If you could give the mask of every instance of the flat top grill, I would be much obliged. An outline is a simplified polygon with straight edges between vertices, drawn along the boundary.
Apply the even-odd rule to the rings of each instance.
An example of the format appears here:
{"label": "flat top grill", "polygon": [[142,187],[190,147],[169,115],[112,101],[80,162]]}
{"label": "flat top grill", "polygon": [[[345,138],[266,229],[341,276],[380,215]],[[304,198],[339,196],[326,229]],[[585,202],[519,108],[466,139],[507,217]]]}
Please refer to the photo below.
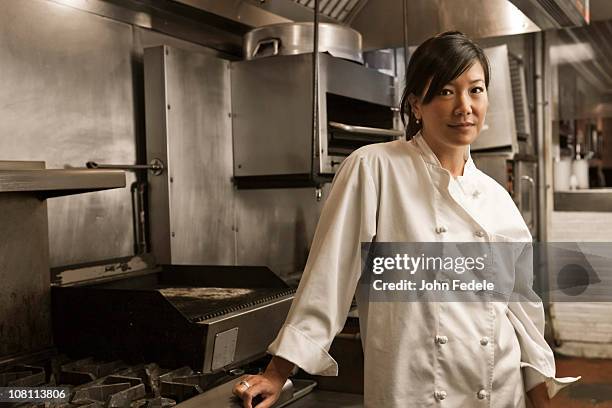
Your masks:
{"label": "flat top grill", "polygon": [[265,354],[266,347],[273,341],[287,314],[295,289],[289,286],[266,267],[181,266],[169,265],[148,273],[119,278],[110,281],[69,286],[54,286],[51,291],[54,341],[59,350],[73,357],[84,357],[88,355],[103,359],[121,359],[132,363],[154,361],[166,367],[185,365],[206,372],[213,372],[249,361]]}
{"label": "flat top grill", "polygon": [[160,286],[155,288],[186,317],[193,322],[198,322],[251,307],[294,293],[295,289],[279,288],[228,288],[206,287],[172,287]]}

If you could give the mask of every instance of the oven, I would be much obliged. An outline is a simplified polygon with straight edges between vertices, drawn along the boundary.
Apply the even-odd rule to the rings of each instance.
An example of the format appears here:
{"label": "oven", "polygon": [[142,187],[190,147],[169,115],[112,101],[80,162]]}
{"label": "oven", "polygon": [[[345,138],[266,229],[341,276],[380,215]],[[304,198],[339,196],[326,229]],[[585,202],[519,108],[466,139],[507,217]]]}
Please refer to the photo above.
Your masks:
{"label": "oven", "polygon": [[334,57],[326,53],[319,53],[318,90],[318,119],[315,125],[313,119],[313,53],[281,55],[231,63],[231,86],[234,165],[234,180],[239,188],[262,187],[289,187],[314,185],[331,180],[343,159],[355,150],[367,144],[390,141],[402,137],[403,131],[394,129],[394,78],[354,62]]}

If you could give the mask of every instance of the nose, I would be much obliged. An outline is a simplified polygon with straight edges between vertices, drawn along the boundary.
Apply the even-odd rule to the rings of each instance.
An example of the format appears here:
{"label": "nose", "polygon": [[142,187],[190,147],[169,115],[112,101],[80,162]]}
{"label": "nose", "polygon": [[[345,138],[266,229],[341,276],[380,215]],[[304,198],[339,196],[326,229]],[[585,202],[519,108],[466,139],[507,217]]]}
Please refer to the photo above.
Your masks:
{"label": "nose", "polygon": [[454,111],[455,115],[460,116],[467,116],[472,114],[472,108],[470,96],[463,92],[458,94],[457,95],[456,105]]}

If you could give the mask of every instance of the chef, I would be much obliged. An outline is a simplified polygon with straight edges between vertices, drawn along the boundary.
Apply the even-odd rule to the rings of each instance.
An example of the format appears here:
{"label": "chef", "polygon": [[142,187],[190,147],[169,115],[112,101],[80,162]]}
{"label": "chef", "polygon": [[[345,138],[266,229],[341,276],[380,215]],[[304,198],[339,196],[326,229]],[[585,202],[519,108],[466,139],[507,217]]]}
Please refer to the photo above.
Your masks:
{"label": "chef", "polygon": [[234,393],[243,399],[245,407],[251,407],[254,397],[264,398],[256,407],[267,408],[277,399],[283,384],[296,365],[310,374],[335,376],[341,368],[328,353],[332,340],[342,330],[353,296],[357,300],[365,363],[364,406],[369,408],[442,407],[468,407],[521,408],[530,402],[537,408],[555,406],[552,398],[560,389],[579,378],[556,378],[553,353],[543,336],[544,314],[541,301],[421,302],[371,302],[361,284],[361,242],[531,242],[531,235],[509,194],[499,184],[476,168],[469,154],[469,145],[477,138],[484,123],[488,105],[489,64],[481,48],[460,32],[447,32],[429,39],[419,46],[409,62],[401,108],[408,121],[406,132],[407,139],[367,146],[357,150],[344,161],[337,173],[319,221],[303,276],[286,321],[268,351],[274,356],[264,374],[245,377],[235,385]]}

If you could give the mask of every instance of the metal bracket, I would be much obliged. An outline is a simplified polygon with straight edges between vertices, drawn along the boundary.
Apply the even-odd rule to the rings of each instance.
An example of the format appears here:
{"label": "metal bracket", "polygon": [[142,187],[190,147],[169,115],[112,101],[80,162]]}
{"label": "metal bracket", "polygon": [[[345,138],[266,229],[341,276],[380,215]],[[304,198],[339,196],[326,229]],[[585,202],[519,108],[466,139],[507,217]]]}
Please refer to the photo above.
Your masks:
{"label": "metal bracket", "polygon": [[150,170],[153,175],[157,176],[162,175],[165,167],[163,162],[159,158],[155,158],[147,165],[143,165],[113,164],[100,164],[94,161],[90,161],[86,163],[87,168],[94,169],[116,169],[136,171],[137,170]]}

